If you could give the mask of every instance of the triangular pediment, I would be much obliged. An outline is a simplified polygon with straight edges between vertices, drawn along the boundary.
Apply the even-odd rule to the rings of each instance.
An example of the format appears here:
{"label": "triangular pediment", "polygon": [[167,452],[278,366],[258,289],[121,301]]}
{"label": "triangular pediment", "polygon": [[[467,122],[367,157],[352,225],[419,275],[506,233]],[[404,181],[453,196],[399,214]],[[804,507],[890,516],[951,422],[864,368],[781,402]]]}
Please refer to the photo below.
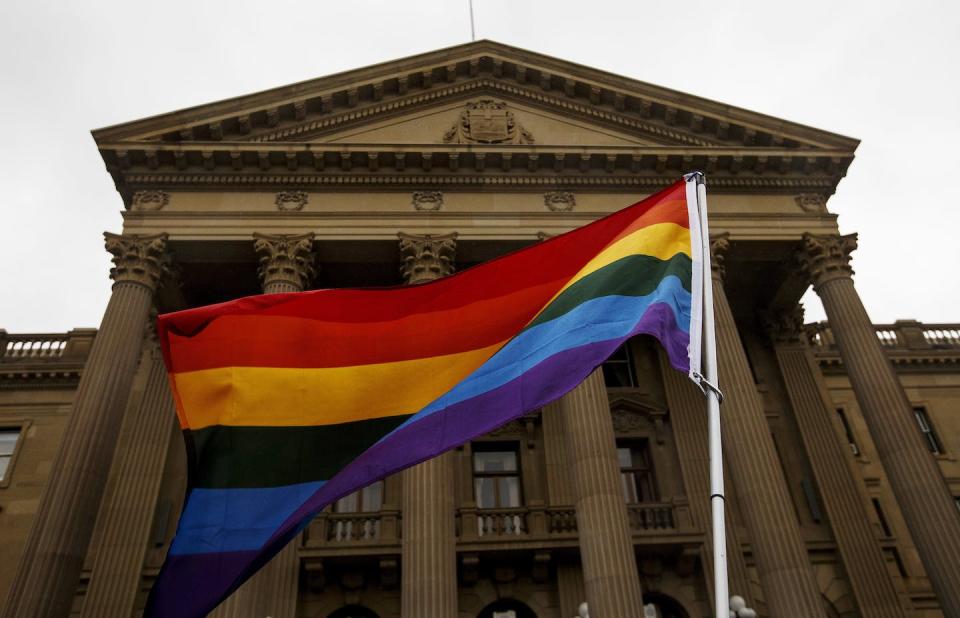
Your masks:
{"label": "triangular pediment", "polygon": [[435,109],[485,97],[543,111],[533,122],[567,121],[574,127],[572,139],[585,138],[584,127],[594,125],[594,139],[607,139],[618,133],[618,139],[644,144],[729,147],[738,146],[823,148],[856,148],[856,140],[700,98],[494,42],[480,41],[451,48],[116,126],[94,131],[98,143],[124,141],[188,142],[193,141],[267,142],[330,141],[330,135],[355,135],[357,125],[378,125],[404,114],[413,119],[425,109]]}
{"label": "triangular pediment", "polygon": [[535,186],[558,183],[573,186],[656,188],[683,173],[699,168],[712,177],[718,190],[799,192],[830,196],[852,160],[857,140],[497,43],[480,41],[94,131],[93,135],[120,192],[128,199],[132,192],[160,185],[189,187],[358,186],[367,183],[389,188],[433,182],[449,186]]}

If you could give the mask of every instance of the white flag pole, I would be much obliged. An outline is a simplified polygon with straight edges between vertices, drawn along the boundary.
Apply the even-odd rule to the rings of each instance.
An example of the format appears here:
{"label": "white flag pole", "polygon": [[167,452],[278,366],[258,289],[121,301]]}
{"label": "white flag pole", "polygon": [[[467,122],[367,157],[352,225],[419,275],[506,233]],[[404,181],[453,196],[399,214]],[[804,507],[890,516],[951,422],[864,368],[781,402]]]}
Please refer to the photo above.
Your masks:
{"label": "white flag pole", "polygon": [[[701,305],[696,307],[698,299],[694,299],[694,318],[702,317],[702,375],[699,370],[699,358],[691,360],[691,376],[705,393],[707,401],[711,495],[712,530],[714,573],[715,618],[730,618],[727,568],[725,526],[725,501],[721,442],[720,405],[723,396],[718,387],[715,327],[714,318],[710,244],[708,223],[705,178],[701,172],[686,174],[688,202],[695,200],[696,208],[696,222],[691,211],[691,226],[692,242],[700,245],[693,255],[700,258],[700,268],[694,268],[693,277],[699,276],[702,287]],[[694,284],[692,288],[696,296],[699,286]],[[700,325],[691,324],[695,328]]]}

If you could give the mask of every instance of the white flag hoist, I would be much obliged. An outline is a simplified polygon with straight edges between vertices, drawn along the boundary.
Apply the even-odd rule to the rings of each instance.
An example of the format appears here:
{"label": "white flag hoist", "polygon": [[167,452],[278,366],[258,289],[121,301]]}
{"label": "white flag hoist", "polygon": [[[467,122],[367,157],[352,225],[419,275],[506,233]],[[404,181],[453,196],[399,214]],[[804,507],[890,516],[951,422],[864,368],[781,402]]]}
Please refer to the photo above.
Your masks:
{"label": "white flag hoist", "polygon": [[699,171],[684,175],[690,227],[693,265],[691,292],[692,296],[690,338],[690,377],[706,396],[709,437],[710,486],[714,577],[715,618],[726,618],[730,617],[730,607],[727,570],[725,526],[725,500],[721,440],[720,407],[723,399],[718,380],[715,327],[714,318],[710,242],[707,209],[705,176]]}

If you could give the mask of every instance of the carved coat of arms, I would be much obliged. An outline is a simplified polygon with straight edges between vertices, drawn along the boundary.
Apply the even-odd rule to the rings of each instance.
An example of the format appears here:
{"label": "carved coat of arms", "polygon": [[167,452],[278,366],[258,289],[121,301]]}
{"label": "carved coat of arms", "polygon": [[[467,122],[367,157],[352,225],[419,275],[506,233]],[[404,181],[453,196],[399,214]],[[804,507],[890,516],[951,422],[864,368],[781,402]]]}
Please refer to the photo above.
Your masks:
{"label": "carved coat of arms", "polygon": [[456,124],[443,135],[444,143],[519,144],[534,144],[533,136],[519,124],[505,103],[489,99],[468,103],[466,109],[462,111]]}

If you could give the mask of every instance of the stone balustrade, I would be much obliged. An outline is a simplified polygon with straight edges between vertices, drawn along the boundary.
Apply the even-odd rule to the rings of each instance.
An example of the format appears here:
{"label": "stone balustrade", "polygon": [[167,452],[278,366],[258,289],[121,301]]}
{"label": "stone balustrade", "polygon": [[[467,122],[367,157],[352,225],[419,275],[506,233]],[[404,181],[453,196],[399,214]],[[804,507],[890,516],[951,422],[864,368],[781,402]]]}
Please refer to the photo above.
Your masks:
{"label": "stone balustrade", "polygon": [[[911,320],[900,320],[892,324],[875,325],[877,337],[882,347],[887,350],[906,351],[960,350],[960,324],[955,323],[939,324],[926,324]],[[805,331],[808,342],[817,351],[832,351],[837,348],[829,322],[818,322],[805,325]]]}
{"label": "stone balustrade", "polygon": [[35,359],[58,358],[62,356],[68,340],[66,334],[18,334],[6,336],[2,349],[1,362],[16,362],[21,359]]}
{"label": "stone balustrade", "polygon": [[0,363],[9,364],[44,363],[82,360],[87,355],[96,333],[96,329],[77,329],[64,333],[8,333],[0,328]]}
{"label": "stone balustrade", "polygon": [[[578,536],[576,511],[573,505],[562,506],[530,506],[490,509],[480,509],[469,507],[458,509],[456,525],[458,544],[481,544],[526,541],[541,543],[555,542],[561,545],[576,543]],[[305,546],[307,550],[340,550],[345,549],[399,547],[402,537],[400,512],[391,510],[363,513],[340,513],[324,512],[317,516],[308,529]],[[693,525],[690,519],[688,506],[684,497],[668,502],[629,504],[627,510],[631,533],[636,540],[655,537],[682,537],[701,534]]]}

